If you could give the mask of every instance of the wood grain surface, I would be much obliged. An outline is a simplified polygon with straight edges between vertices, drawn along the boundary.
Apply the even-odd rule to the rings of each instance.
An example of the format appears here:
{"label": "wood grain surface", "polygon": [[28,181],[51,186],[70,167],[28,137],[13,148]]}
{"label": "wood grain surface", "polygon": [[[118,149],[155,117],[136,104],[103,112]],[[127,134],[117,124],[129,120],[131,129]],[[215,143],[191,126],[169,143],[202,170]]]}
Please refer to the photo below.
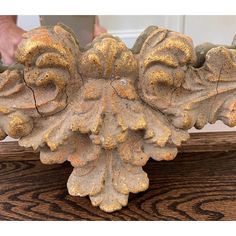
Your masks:
{"label": "wood grain surface", "polygon": [[[148,174],[150,181],[150,186],[147,191],[134,195],[130,195],[128,206],[119,211],[111,213],[106,213],[92,206],[88,198],[73,197],[68,194],[66,187],[66,182],[72,168],[68,163],[57,165],[44,165],[40,163],[37,153],[20,148],[14,143],[0,143],[0,220],[236,220],[236,136],[234,132],[228,133],[194,134],[197,144],[192,139],[190,144],[185,145],[174,161],[166,162],[155,162],[150,160],[144,169]],[[195,150],[199,146],[199,153]],[[202,140],[208,140],[207,143]]]}

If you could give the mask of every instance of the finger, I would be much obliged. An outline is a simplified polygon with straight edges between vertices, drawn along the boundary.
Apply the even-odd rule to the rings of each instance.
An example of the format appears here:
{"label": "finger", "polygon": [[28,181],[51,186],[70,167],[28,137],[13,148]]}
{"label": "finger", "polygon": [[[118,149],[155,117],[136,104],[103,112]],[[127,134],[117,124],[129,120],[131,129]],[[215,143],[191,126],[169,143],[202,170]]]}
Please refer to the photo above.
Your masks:
{"label": "finger", "polygon": [[4,65],[10,65],[14,62],[13,58],[12,58],[7,55],[2,55],[2,61]]}
{"label": "finger", "polygon": [[100,26],[95,25],[94,30],[94,37],[96,37],[103,33],[107,33],[107,30],[104,28]]}

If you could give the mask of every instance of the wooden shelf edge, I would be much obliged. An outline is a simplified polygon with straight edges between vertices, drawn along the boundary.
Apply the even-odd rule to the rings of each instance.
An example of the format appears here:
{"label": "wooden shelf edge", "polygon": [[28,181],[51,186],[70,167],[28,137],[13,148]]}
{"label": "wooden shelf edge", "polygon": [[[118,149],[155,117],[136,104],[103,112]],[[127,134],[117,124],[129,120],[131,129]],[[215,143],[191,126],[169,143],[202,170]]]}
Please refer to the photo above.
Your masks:
{"label": "wooden shelf edge", "polygon": [[[190,139],[186,142],[181,145],[178,149],[180,153],[193,152],[212,152],[229,151],[236,150],[236,131],[231,131],[229,132],[216,132],[194,133],[190,133]],[[0,161],[7,160],[11,161],[22,160],[39,160],[39,153],[35,152],[30,148],[26,148],[20,147],[16,141],[9,141],[5,142],[0,142]]]}

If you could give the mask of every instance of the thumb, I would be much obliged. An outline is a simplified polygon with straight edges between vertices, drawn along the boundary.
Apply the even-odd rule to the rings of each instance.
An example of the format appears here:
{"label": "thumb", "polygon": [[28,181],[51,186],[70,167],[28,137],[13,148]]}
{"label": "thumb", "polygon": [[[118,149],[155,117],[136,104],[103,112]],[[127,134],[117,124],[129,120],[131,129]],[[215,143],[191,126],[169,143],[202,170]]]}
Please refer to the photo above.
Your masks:
{"label": "thumb", "polygon": [[14,61],[13,58],[9,57],[8,55],[4,55],[3,53],[2,57],[2,61],[4,65],[9,65],[13,64]]}

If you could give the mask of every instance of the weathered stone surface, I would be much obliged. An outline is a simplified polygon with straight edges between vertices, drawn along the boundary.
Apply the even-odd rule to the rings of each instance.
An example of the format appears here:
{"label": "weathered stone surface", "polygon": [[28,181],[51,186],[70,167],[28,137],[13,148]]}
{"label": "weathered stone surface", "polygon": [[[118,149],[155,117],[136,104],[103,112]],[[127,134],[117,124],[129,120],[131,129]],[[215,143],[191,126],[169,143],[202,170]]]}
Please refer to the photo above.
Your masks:
{"label": "weathered stone surface", "polygon": [[221,120],[227,125],[236,126],[235,106],[236,102],[236,51],[222,46],[209,48],[202,67],[196,67],[198,59],[190,38],[184,35],[154,26],[150,27],[140,36],[132,49],[128,49],[120,39],[104,33],[82,51],[77,40],[71,31],[59,24],[51,28],[43,27],[27,32],[16,53],[16,61],[23,66],[5,70],[0,75],[0,138],[3,139],[8,135],[15,138],[20,138],[19,145],[26,147],[32,147],[40,152],[41,161],[46,164],[61,163],[69,160],[74,168],[67,185],[69,193],[76,196],[89,196],[93,205],[98,206],[103,210],[109,212],[120,209],[127,204],[129,192],[135,193],[147,190],[149,182],[147,175],[142,169],[150,157],[157,161],[173,159],[177,153],[177,147],[189,138],[187,130],[192,127],[201,128],[206,124]]}

